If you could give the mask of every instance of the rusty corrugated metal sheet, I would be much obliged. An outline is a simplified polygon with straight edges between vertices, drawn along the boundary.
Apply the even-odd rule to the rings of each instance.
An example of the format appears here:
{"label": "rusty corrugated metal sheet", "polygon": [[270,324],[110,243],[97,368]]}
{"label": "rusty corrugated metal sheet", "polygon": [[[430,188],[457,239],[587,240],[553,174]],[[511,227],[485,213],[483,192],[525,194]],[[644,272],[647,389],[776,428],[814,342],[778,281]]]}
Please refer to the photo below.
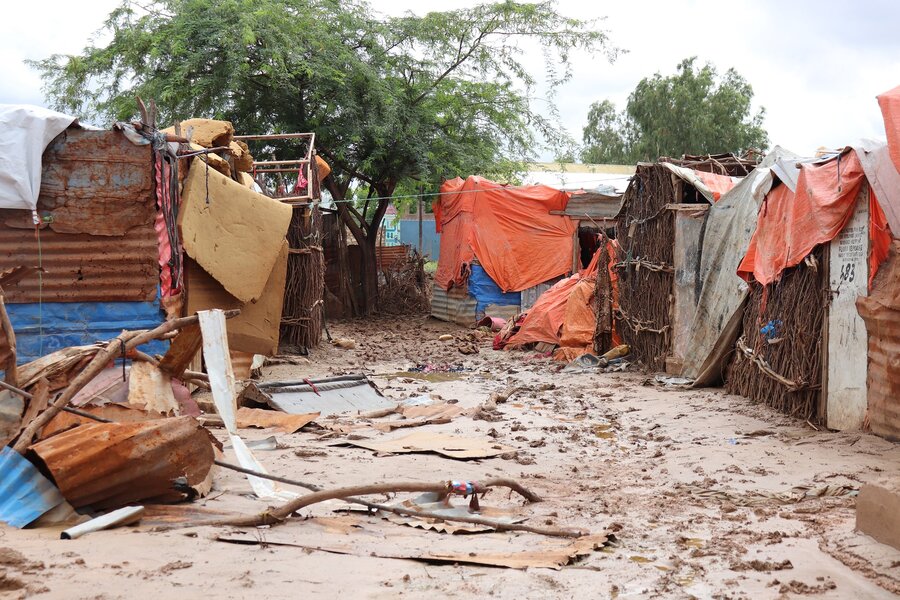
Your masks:
{"label": "rusty corrugated metal sheet", "polygon": [[5,288],[8,303],[111,301],[150,301],[155,298],[158,281],[158,243],[154,225],[156,210],[153,194],[153,170],[150,146],[135,146],[118,131],[89,131],[69,129],[50,144],[43,158],[42,182],[38,210],[49,225],[36,234],[28,211],[0,210],[0,270],[20,266],[43,266],[44,272],[39,276],[33,274]]}
{"label": "rusty corrugated metal sheet", "polygon": [[94,423],[79,426],[33,445],[30,450],[44,466],[65,498],[76,508],[88,506],[98,510],[110,509],[145,500],[176,501],[183,498],[183,494],[173,488],[173,480],[185,476],[189,485],[195,486],[203,482],[210,470],[214,456],[212,437],[193,417],[184,416],[136,423]]}
{"label": "rusty corrugated metal sheet", "polygon": [[389,268],[394,264],[406,258],[409,252],[409,247],[404,245],[396,246],[379,246],[375,249],[378,262],[378,269],[385,270]]}
{"label": "rusty corrugated metal sheet", "polygon": [[894,240],[888,259],[881,267],[873,285],[872,293],[867,297],[857,299],[857,307],[866,324],[869,337],[868,348],[868,407],[867,420],[872,431],[878,435],[900,442],[900,241]]}

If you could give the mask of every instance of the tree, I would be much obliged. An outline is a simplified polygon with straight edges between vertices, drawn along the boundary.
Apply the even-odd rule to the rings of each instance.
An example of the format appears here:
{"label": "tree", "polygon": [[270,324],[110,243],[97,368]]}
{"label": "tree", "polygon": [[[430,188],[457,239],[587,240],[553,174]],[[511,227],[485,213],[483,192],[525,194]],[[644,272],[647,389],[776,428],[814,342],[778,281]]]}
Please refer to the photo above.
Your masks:
{"label": "tree", "polygon": [[[379,226],[390,199],[400,185],[424,183],[434,188],[442,179],[474,173],[511,172],[534,155],[540,137],[552,143],[565,138],[551,107],[549,117],[533,108],[530,93],[537,83],[527,67],[520,40],[537,40],[543,51],[551,91],[570,77],[569,57],[573,50],[603,51],[611,61],[617,53],[591,22],[562,16],[551,0],[532,4],[507,1],[421,16],[383,17],[358,0],[157,0],[141,6],[127,1],[111,13],[103,28],[113,35],[106,47],[89,46],[78,56],[55,56],[33,63],[43,74],[46,93],[56,108],[88,117],[128,119],[134,115],[133,97],[155,98],[165,120],[195,116],[229,119],[242,132],[315,131],[318,150],[332,163],[333,171],[325,183],[363,254],[365,313],[372,311],[377,293],[375,249]],[[365,190],[360,209],[349,201],[358,190]]]}
{"label": "tree", "polygon": [[583,131],[584,148],[582,152],[582,160],[587,163],[602,164],[611,164],[627,162],[632,162],[626,153],[626,145],[623,135],[623,126],[614,104],[608,100],[592,103],[588,115],[588,122]]}
{"label": "tree", "polygon": [[762,125],[766,111],[762,107],[754,114],[752,110],[753,91],[751,85],[732,68],[720,78],[711,63],[697,69],[694,56],[679,63],[676,75],[664,76],[658,73],[652,77],[642,79],[630,95],[624,113],[616,114],[614,105],[607,100],[592,104],[584,132],[583,159],[587,161],[632,162],[654,160],[661,156],[680,156],[684,154],[712,154],[728,152],[741,153],[752,148],[764,151],[768,145],[768,136]]}

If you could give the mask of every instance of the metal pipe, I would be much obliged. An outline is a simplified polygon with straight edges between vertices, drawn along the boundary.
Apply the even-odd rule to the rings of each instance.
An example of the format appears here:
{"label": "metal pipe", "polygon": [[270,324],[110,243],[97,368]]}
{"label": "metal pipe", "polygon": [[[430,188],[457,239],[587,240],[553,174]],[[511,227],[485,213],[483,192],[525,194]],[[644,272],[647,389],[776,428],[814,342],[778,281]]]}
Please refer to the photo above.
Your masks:
{"label": "metal pipe", "polygon": [[145,511],[144,506],[133,506],[122,508],[93,519],[65,530],[60,535],[60,539],[75,539],[89,533],[118,526],[131,524],[139,520]]}

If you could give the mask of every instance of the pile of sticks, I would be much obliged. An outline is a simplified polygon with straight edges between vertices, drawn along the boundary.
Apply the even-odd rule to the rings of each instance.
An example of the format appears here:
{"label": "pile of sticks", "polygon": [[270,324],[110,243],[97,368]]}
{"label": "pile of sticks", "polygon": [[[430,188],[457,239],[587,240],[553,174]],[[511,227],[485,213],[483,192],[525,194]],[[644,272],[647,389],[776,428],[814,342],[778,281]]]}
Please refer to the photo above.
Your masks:
{"label": "pile of sticks", "polygon": [[658,164],[641,164],[637,169],[623,197],[623,204],[618,218],[616,236],[619,243],[619,254],[616,266],[619,279],[619,308],[615,312],[616,326],[625,343],[629,345],[634,359],[649,370],[664,370],[671,343],[670,326],[670,309],[674,280],[673,256],[675,231],[673,212],[666,209],[666,205],[675,201],[675,188],[670,170]]}
{"label": "pile of sticks", "polygon": [[761,158],[761,154],[751,151],[744,156],[740,157],[730,153],[710,155],[685,155],[680,159],[665,158],[660,160],[695,170],[725,175],[742,177],[750,173],[756,166]]}
{"label": "pile of sticks", "polygon": [[387,266],[381,272],[382,278],[379,284],[378,295],[378,311],[385,314],[418,314],[430,312],[431,304],[431,286],[430,279],[424,271],[425,258],[412,248],[404,259],[398,260]]}
{"label": "pile of sticks", "polygon": [[318,346],[321,341],[324,322],[324,286],[325,260],[322,243],[322,214],[317,205],[295,207],[287,236],[290,249],[289,254],[280,333],[280,342],[283,346],[298,347],[304,350]]}
{"label": "pile of sticks", "polygon": [[814,422],[818,421],[822,381],[822,364],[823,324],[829,299],[822,260],[824,254],[821,246],[815,249],[807,260],[796,267],[785,270],[780,281],[766,286],[752,282],[749,300],[744,312],[743,333],[736,344],[734,355],[726,373],[726,388],[730,393],[739,394],[793,416]]}

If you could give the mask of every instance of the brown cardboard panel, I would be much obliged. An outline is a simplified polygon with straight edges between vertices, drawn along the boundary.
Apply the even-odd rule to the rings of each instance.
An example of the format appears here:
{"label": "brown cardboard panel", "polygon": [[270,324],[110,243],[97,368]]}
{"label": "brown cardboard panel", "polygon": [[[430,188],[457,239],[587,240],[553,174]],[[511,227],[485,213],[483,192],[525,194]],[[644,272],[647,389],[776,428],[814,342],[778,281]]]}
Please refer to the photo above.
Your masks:
{"label": "brown cardboard panel", "polygon": [[199,311],[216,308],[225,309],[241,308],[241,314],[227,321],[227,329],[230,349],[253,354],[274,355],[277,351],[287,266],[288,244],[283,239],[281,250],[272,269],[264,291],[256,302],[243,303],[228,293],[214,278],[191,259],[186,259],[187,314],[194,314]]}
{"label": "brown cardboard panel", "polygon": [[[232,123],[228,121],[223,121],[201,118],[193,118],[181,122],[181,135],[186,135],[190,129],[190,141],[206,148],[220,146],[228,146],[232,140],[234,129]],[[173,126],[163,130],[164,133],[168,133],[175,134],[175,127]]]}
{"label": "brown cardboard panel", "polygon": [[291,207],[257,193],[211,169],[200,161],[194,161],[185,182],[178,222],[185,251],[211,275],[233,296],[242,302],[254,300],[261,296],[280,251],[293,213]]}

